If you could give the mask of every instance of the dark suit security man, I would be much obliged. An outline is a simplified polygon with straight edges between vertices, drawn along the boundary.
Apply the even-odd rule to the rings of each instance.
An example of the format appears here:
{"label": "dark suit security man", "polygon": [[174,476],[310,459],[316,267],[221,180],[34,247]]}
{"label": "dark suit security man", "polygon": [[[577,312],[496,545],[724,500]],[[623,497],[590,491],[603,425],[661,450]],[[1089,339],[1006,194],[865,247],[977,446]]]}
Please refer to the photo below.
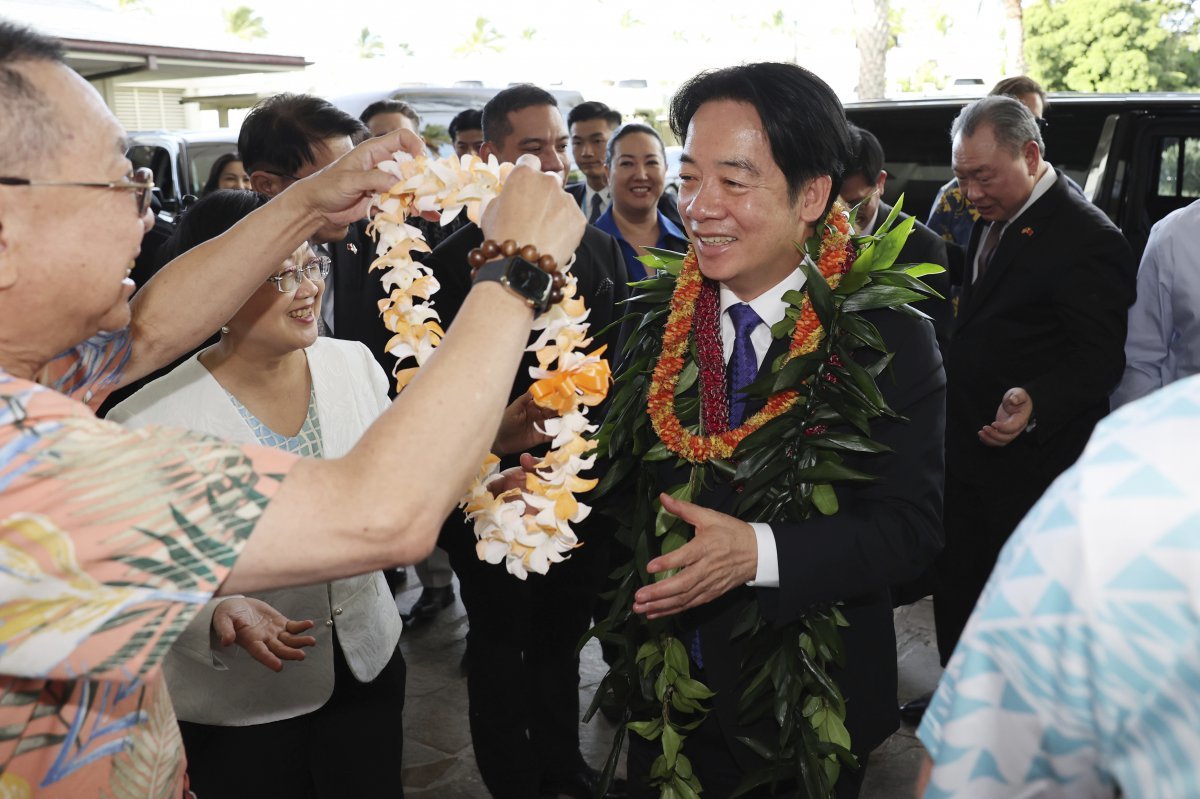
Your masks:
{"label": "dark suit security man", "polygon": [[[457,513],[445,523],[438,544],[449,553],[469,621],[467,671],[470,727],[476,761],[487,788],[496,799],[516,799],[561,794],[580,799],[593,797],[598,778],[579,753],[579,661],[575,648],[589,625],[592,608],[607,570],[609,531],[599,513],[575,528],[583,545],[544,575],[530,575],[526,581],[517,580],[502,567],[478,559],[472,527]],[[499,92],[483,109],[484,143],[479,154],[485,159],[494,154],[502,162],[513,162],[524,153],[539,158],[543,171],[563,176],[567,167],[567,130],[553,94],[531,85],[518,85]],[[590,329],[597,334],[624,312],[618,304],[628,296],[625,262],[614,238],[588,225],[571,271],[578,278],[577,293],[589,310]],[[471,223],[438,246],[423,264],[432,268],[441,287],[433,302],[444,326],[450,327],[472,284],[466,255],[484,239],[481,230]],[[527,367],[537,365],[536,357],[528,352],[510,393],[513,400],[525,393],[532,382]],[[593,348],[608,344],[609,358],[615,351],[615,333],[597,336]]]}
{"label": "dark suit security man", "polygon": [[1135,263],[1129,246],[1116,227],[1044,160],[1044,144],[1034,116],[1018,100],[992,95],[965,107],[952,126],[953,168],[962,190],[982,216],[973,229],[962,276],[962,292],[947,359],[947,467],[945,497],[945,547],[935,566],[935,613],[939,653],[946,663],[1005,542],[1020,521],[1054,479],[1079,457],[1095,425],[1108,411],[1108,397],[1123,374],[1126,311],[1135,293]]}
{"label": "dark suit security man", "polygon": [[[850,155],[845,167],[839,196],[848,207],[857,209],[854,226],[859,235],[873,234],[892,212],[893,207],[882,201],[888,174],[884,168],[885,154],[877,138],[868,130],[849,123]],[[900,264],[931,263],[949,269],[946,242],[925,225],[917,221],[896,260]],[[953,316],[949,295],[949,279],[947,273],[927,277],[922,279],[946,299],[931,298],[920,302],[916,306],[932,317],[939,344],[944,350]],[[896,219],[897,224],[911,215],[901,212]]]}

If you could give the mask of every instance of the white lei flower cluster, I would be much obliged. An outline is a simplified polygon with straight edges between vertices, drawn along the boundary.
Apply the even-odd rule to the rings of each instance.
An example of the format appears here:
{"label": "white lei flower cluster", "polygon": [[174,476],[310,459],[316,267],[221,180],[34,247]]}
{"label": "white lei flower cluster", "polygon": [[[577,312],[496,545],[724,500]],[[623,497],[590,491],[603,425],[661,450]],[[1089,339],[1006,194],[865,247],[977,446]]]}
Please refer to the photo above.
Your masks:
{"label": "white lei flower cluster", "polygon": [[[551,449],[527,478],[525,487],[494,496],[487,486],[499,474],[499,459],[490,454],[461,504],[474,525],[479,559],[495,564],[503,562],[510,573],[524,580],[530,571],[545,574],[552,563],[561,562],[579,542],[570,525],[583,521],[591,510],[573,495],[591,489],[597,481],[578,476],[594,464],[593,443],[584,437],[597,429],[587,421],[587,407],[603,402],[611,378],[601,349],[585,354],[583,350],[592,342],[588,335],[588,310],[576,294],[576,278],[567,272],[562,300],[539,317],[532,328],[540,333],[528,350],[536,353],[539,366],[530,370],[534,400],[541,407],[554,409],[560,415],[545,422],[543,432],[552,438]],[[421,231],[405,222],[410,215],[440,211],[443,226],[463,211],[477,225],[487,204],[499,194],[513,165],[466,155],[458,159],[415,158],[400,151],[378,167],[396,177],[397,184],[374,200],[378,210],[369,228],[378,238],[378,256],[371,269],[387,269],[381,278],[390,295],[379,304],[383,321],[393,335],[386,348],[399,359],[394,373],[399,391],[410,381],[444,336],[439,317],[429,301],[440,288],[430,269],[412,262],[411,251],[430,251]],[[403,364],[414,359],[417,365],[401,369]]]}

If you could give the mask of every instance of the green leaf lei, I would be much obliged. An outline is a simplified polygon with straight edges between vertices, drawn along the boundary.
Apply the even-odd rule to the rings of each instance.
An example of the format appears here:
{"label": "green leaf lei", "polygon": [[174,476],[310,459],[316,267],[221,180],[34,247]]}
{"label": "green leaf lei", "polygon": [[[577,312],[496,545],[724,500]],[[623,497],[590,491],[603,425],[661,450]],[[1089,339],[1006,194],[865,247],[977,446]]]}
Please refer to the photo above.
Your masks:
{"label": "green leaf lei", "polygon": [[[883,417],[898,418],[885,402],[875,381],[891,360],[883,339],[861,312],[884,307],[928,319],[907,303],[939,295],[918,278],[943,271],[937,264],[893,265],[916,221],[910,217],[895,225],[902,197],[875,235],[851,237],[858,257],[833,291],[809,262],[801,265],[807,276],[804,292],[789,292],[787,317],[771,330],[774,337],[790,336],[807,295],[827,334],[816,351],[780,367],[782,358],[774,362],[771,374],[748,388],[759,399],[789,387],[801,392],[801,402],[740,442],[732,460],[691,464],[689,481],[669,488],[670,495],[691,502],[705,484],[729,479],[742,488],[735,515],[746,521],[802,521],[816,514],[832,515],[838,511],[834,482],[871,480],[873,476],[842,465],[842,453],[881,453],[889,450],[870,438],[870,421]],[[671,298],[684,255],[655,249],[641,260],[657,274],[636,283],[629,304],[649,307],[625,345],[608,416],[597,436],[599,453],[611,463],[595,493],[616,510],[617,537],[633,555],[615,574],[610,614],[588,634],[616,646],[618,657],[603,680],[584,719],[589,719],[602,704],[623,710],[604,773],[601,794],[607,789],[620,755],[626,729],[662,746],[649,774],[662,799],[697,799],[702,789],[686,751],[686,735],[703,723],[713,691],[693,678],[684,637],[687,631],[679,616],[650,620],[631,611],[634,593],[643,586],[671,575],[648,576],[647,562],[685,544],[694,531],[660,506],[656,464],[676,457],[655,435],[646,408],[651,376],[661,348]],[[857,767],[845,723],[846,703],[827,669],[845,662],[839,628],[848,624],[836,605],[808,609],[798,621],[779,627],[768,623],[751,601],[736,624],[732,637],[747,640],[743,674],[751,679],[738,704],[740,721],[748,725],[770,718],[777,733],[773,740],[740,738],[766,765],[742,779],[735,796],[765,784],[795,781],[802,798],[830,798],[843,765]],[[700,427],[700,397],[686,395],[698,376],[694,336],[676,391],[676,414],[692,432]],[[821,241],[816,235],[802,248],[815,263]]]}

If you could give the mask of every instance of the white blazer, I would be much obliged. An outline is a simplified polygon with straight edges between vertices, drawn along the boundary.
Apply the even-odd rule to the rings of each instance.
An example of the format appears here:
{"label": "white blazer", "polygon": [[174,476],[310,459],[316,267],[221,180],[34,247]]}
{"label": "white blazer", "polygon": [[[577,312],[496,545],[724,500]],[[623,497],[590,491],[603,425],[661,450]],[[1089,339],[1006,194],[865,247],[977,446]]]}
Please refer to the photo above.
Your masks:
{"label": "white blazer", "polygon": [[[315,585],[252,594],[294,620],[312,619],[317,625],[309,632],[317,641],[301,662],[285,661],[282,673],[272,672],[236,645],[224,649],[211,634],[211,614],[223,598],[210,600],[177,640],[164,659],[164,675],[179,720],[220,726],[246,726],[295,717],[317,710],[330,698],[334,685],[333,630],[352,672],[362,682],[373,680],[395,653],[402,626],[396,604],[381,571],[369,574]],[[354,445],[376,417],[388,407],[387,378],[367,348],[360,343],[322,337],[306,350],[326,457],[341,457]],[[110,411],[106,418],[133,427],[154,424],[188,428],[238,443],[257,444],[252,431],[207,369],[194,356],[168,374],[152,382]]]}

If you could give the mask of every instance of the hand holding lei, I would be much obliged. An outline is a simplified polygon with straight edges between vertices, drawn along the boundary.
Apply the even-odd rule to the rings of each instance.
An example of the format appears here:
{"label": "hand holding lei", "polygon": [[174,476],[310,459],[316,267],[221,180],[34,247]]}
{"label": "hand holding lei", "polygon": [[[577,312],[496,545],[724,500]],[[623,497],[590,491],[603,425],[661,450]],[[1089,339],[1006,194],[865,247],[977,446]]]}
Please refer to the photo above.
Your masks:
{"label": "hand holding lei", "polygon": [[[577,500],[574,494],[592,489],[596,482],[579,476],[594,464],[594,443],[585,437],[597,429],[587,421],[587,408],[599,404],[606,397],[611,374],[602,347],[589,353],[588,310],[576,293],[576,278],[567,271],[562,300],[536,319],[532,328],[540,334],[527,350],[535,352],[539,366],[529,371],[535,381],[530,390],[537,405],[555,410],[560,416],[546,421],[541,431],[551,437],[551,449],[526,478],[526,486],[493,496],[487,486],[499,473],[499,458],[489,454],[461,504],[474,524],[479,559],[495,564],[503,562],[510,573],[524,580],[530,571],[545,574],[552,563],[561,562],[579,542],[571,526],[587,517],[591,508]],[[393,373],[400,391],[408,384],[445,335],[432,299],[440,287],[430,268],[414,263],[411,251],[430,252],[421,230],[405,222],[410,215],[440,211],[443,226],[464,211],[477,226],[487,205],[502,191],[504,181],[515,166],[468,154],[459,158],[429,159],[398,152],[377,167],[397,178],[396,185],[373,201],[378,210],[368,230],[378,237],[378,257],[370,268],[386,270],[381,279],[390,296],[379,304],[384,325],[394,334],[386,349],[398,359]]]}

